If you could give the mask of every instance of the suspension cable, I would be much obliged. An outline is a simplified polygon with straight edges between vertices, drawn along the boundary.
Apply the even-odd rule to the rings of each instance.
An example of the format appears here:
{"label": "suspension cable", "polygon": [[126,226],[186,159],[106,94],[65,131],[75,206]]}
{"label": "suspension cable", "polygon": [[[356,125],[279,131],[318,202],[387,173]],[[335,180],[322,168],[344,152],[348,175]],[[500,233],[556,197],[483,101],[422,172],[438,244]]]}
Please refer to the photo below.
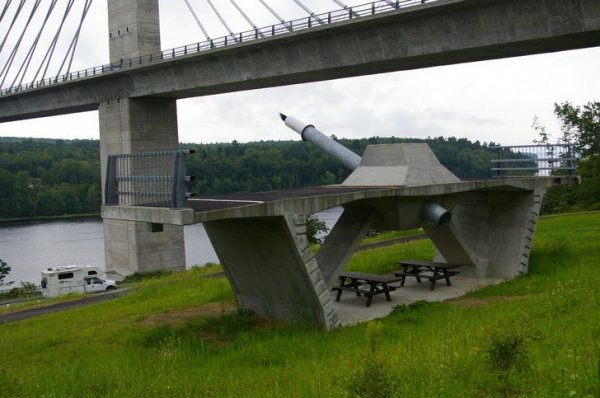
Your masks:
{"label": "suspension cable", "polygon": [[339,0],[333,0],[336,4],[340,6],[345,10],[350,10],[353,16],[355,17],[359,17],[360,15],[354,11],[349,7],[341,1]]}
{"label": "suspension cable", "polygon": [[[52,0],[42,25],[20,68],[16,75],[10,87],[14,87],[15,85],[21,85],[33,57],[33,54],[39,42],[39,40],[46,25],[58,0]],[[22,75],[21,76],[20,80],[18,75]],[[19,79],[18,83],[17,82],[18,78]]]}
{"label": "suspension cable", "polygon": [[24,28],[15,45],[5,65],[0,73],[0,76],[2,76],[2,80],[0,82],[0,87],[2,87],[9,73],[9,71],[15,58],[23,38],[28,28],[30,23],[34,16],[41,1],[42,0],[36,0],[31,11]]}
{"label": "suspension cable", "polygon": [[189,0],[185,0],[185,2],[189,10],[192,14],[201,30],[208,41],[210,41],[211,40],[209,36],[209,35],[200,21],[198,17],[188,1]]}
{"label": "suspension cable", "polygon": [[[7,39],[24,5],[25,1],[26,0],[21,0],[21,1],[17,9],[12,21],[6,34],[1,44],[0,45],[0,50],[1,52]],[[10,3],[10,2],[5,6],[5,10],[3,12],[3,16],[7,8]]]}
{"label": "suspension cable", "polygon": [[282,23],[289,31],[292,31],[293,30],[291,26],[287,25],[285,20],[278,15],[265,1],[266,0],[259,0],[263,5],[268,10],[274,15],[276,19]]}
{"label": "suspension cable", "polygon": [[234,40],[234,41],[238,42],[238,40],[233,32],[219,12],[213,4],[211,0],[206,0],[217,16],[218,18],[229,33]]}
{"label": "suspension cable", "polygon": [[[42,81],[45,77],[59,37],[63,26],[72,7],[74,3],[74,0],[69,0],[69,1],[65,10],[60,24],[46,53],[43,58],[37,71],[32,80],[32,83],[36,81],[37,77],[42,69],[44,70],[41,76]],[[45,68],[43,67],[45,63]]]}
{"label": "suspension cable", "polygon": [[293,1],[297,4],[306,12],[317,21],[322,25],[324,24],[324,21],[317,16],[316,16],[314,12],[313,12],[307,7],[299,0],[295,0]]}
{"label": "suspension cable", "polygon": [[80,33],[82,26],[93,0],[86,0],[80,21],[74,37],[71,42],[66,54],[57,72],[56,78],[58,77],[66,61],[70,54],[69,62],[65,73],[68,74],[70,70],[74,56]]}
{"label": "suspension cable", "polygon": [[263,33],[259,31],[256,25],[238,5],[234,0],[230,0],[230,1],[235,7],[239,12],[246,20],[255,30],[261,37],[264,37]]}
{"label": "suspension cable", "polygon": [[5,5],[1,14],[0,15],[0,22],[1,22],[5,15],[10,5],[12,0],[7,0],[6,4]]}

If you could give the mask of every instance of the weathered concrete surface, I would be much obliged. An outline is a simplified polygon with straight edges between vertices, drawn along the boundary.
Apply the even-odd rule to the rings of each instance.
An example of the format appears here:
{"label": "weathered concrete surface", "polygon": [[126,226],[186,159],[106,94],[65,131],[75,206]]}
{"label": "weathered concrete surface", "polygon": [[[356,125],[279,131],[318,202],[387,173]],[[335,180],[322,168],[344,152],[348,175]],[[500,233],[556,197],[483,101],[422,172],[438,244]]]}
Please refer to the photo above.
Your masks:
{"label": "weathered concrete surface", "polygon": [[[598,46],[600,42],[600,2],[595,0],[441,0],[408,9],[403,9],[310,29],[167,60],[139,68],[123,70],[0,98],[0,122],[97,109],[98,104],[123,98],[154,96],[158,97],[183,98],[396,71]],[[121,29],[121,36],[113,37],[114,46],[119,48],[111,59],[128,50],[135,54],[134,49],[118,42],[124,39],[122,29],[130,25],[120,19],[111,29],[111,35]],[[148,23],[137,28],[150,28],[152,24]]]}
{"label": "weathered concrete surface", "polygon": [[[129,98],[120,98],[99,103],[100,148],[102,187],[105,183],[107,155],[115,154],[178,149],[178,134],[176,101],[172,99],[150,98],[133,99]],[[166,221],[180,221],[155,228],[150,224],[142,221],[144,216],[138,216],[127,221],[127,217],[104,218],[106,272],[123,276],[136,272],[158,270],[185,270],[185,246],[182,219],[172,220],[168,217]],[[160,43],[157,0],[108,0],[111,60],[159,51]],[[163,224],[165,212],[154,212],[159,220],[158,224]],[[137,208],[136,212],[145,211]]]}
{"label": "weathered concrete surface", "polygon": [[[188,206],[195,210],[195,222],[200,223],[231,218],[260,217],[290,214],[310,214],[352,202],[356,205],[374,207],[385,214],[385,206],[389,204],[391,212],[399,201],[410,203],[415,201],[414,209],[420,210],[419,197],[430,199],[449,197],[471,191],[492,191],[507,192],[532,191],[539,188],[543,189],[553,186],[578,183],[578,176],[558,176],[556,177],[532,177],[492,179],[408,187],[395,187],[391,186],[379,187],[353,187],[327,186],[316,188],[285,191],[286,195],[279,195],[280,192],[255,193],[231,195],[220,197],[199,197],[188,200]],[[383,217],[387,223],[399,225],[404,230],[420,224],[417,210],[416,214],[407,214],[400,217]],[[159,222],[149,213],[146,222]]]}
{"label": "weathered concrete surface", "polygon": [[332,287],[342,270],[358,247],[362,239],[376,220],[377,216],[374,208],[370,207],[363,207],[347,206],[325,240],[317,254],[316,258],[328,286]]}
{"label": "weathered concrete surface", "polygon": [[346,186],[412,186],[460,182],[460,179],[443,166],[435,156],[427,144],[421,143],[408,143],[406,144],[394,144],[370,145],[366,149],[359,167],[353,171],[342,184]]}
{"label": "weathered concrete surface", "polygon": [[[468,248],[471,260],[477,267],[480,277],[507,279],[528,271],[528,260],[539,215],[541,203],[546,188],[543,183],[538,183],[529,190],[520,192],[487,190],[469,192],[451,199],[456,204],[451,206],[453,213],[452,228],[456,236],[460,237],[464,247]],[[443,237],[439,235],[443,228],[425,228],[438,249],[442,258],[449,262],[458,262],[461,257],[455,258],[459,253],[453,252],[457,246],[443,249]]]}
{"label": "weathered concrete surface", "polygon": [[231,219],[210,222],[203,224],[235,293],[238,308],[250,309],[261,315],[289,322],[297,322],[313,325],[327,329],[340,325],[328,287],[310,249],[306,236],[305,215],[283,216],[255,218]]}
{"label": "weathered concrete surface", "polygon": [[154,220],[153,223],[160,224],[170,224],[180,226],[194,224],[194,212],[191,208],[179,209],[175,209],[151,207],[117,206],[102,206],[101,211],[101,215],[103,219],[112,219],[128,221],[149,220]]}
{"label": "weathered concrete surface", "polygon": [[153,54],[160,50],[159,6],[157,1],[151,0],[108,0],[109,41],[110,63],[118,63],[122,60]]}

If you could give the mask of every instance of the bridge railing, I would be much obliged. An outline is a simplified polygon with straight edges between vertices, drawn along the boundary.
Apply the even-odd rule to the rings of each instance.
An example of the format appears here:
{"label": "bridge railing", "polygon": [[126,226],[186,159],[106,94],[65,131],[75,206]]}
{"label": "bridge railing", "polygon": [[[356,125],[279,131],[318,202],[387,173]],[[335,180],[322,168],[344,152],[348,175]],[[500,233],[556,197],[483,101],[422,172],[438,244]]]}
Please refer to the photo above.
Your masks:
{"label": "bridge railing", "polygon": [[17,94],[30,90],[49,86],[70,81],[141,66],[192,54],[278,35],[310,29],[316,27],[381,13],[402,8],[406,8],[437,1],[438,0],[381,0],[325,13],[312,15],[307,17],[283,22],[268,26],[225,36],[171,49],[148,55],[127,59],[123,59],[118,62],[103,65],[64,74],[53,77],[2,89],[0,91],[0,96]]}
{"label": "bridge railing", "polygon": [[497,158],[491,160],[492,166],[492,171],[495,171],[498,177],[525,176],[575,175],[577,171],[579,155],[574,144],[548,144],[546,145],[499,146],[491,148],[496,150]]}
{"label": "bridge railing", "polygon": [[181,208],[186,207],[187,198],[191,196],[187,190],[187,183],[194,178],[186,175],[184,156],[194,152],[186,149],[185,151],[169,151],[149,152],[109,155],[106,169],[105,190],[105,205]]}

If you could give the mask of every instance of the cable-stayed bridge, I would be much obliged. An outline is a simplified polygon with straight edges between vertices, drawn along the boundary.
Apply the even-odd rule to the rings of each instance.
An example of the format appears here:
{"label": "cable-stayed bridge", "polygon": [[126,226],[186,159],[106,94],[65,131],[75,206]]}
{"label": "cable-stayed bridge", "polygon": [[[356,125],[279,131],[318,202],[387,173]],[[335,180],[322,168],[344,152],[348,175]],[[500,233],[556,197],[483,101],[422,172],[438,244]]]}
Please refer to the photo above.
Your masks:
{"label": "cable-stayed bridge", "polygon": [[[441,0],[424,2],[411,0],[395,2],[390,0],[374,2],[280,23],[206,40],[177,48],[149,52],[133,57],[117,57],[106,64],[4,88],[0,97],[0,122],[98,109],[98,103],[121,98],[162,97],[183,98],[393,71],[589,47],[600,45],[598,22],[599,3],[589,0],[568,2],[544,1]],[[118,30],[110,33],[112,39],[128,33]]]}

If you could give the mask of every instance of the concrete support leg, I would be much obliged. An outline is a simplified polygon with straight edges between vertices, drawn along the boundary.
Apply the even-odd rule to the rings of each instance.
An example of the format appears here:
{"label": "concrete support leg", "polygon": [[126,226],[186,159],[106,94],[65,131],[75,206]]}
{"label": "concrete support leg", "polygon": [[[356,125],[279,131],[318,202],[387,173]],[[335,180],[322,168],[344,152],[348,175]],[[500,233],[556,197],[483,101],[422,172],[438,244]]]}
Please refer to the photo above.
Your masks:
{"label": "concrete support leg", "polygon": [[434,244],[447,263],[455,263],[473,266],[477,266],[478,262],[478,259],[476,255],[470,248],[464,239],[461,238],[461,232],[452,224],[445,226],[422,226],[428,236]]}
{"label": "concrete support leg", "polygon": [[[527,271],[530,252],[544,190],[538,189],[534,191],[486,191],[472,192],[460,197],[452,210],[452,222],[449,228],[425,228],[446,261],[466,263],[469,259],[478,269],[478,275],[482,277],[505,280],[516,276]],[[445,239],[451,234],[457,239]]]}
{"label": "concrete support leg", "polygon": [[316,260],[328,286],[330,287],[334,286],[338,277],[365,235],[375,220],[375,212],[373,208],[365,207],[349,207],[345,209],[333,228],[328,235],[316,256]]}
{"label": "concrete support leg", "polygon": [[[177,113],[175,101],[170,99],[122,99],[100,104],[99,108],[100,124],[100,145],[102,182],[104,187],[107,155],[114,154],[178,149]],[[182,226],[156,225],[146,223],[111,220],[104,220],[106,265],[106,272],[124,276],[135,272],[161,269],[170,270],[185,270],[185,246]]]}
{"label": "concrete support leg", "polygon": [[238,307],[253,310],[259,315],[287,322],[303,322],[326,330],[340,325],[330,292],[308,244],[304,215],[235,219],[207,222],[204,226],[234,291]]}

